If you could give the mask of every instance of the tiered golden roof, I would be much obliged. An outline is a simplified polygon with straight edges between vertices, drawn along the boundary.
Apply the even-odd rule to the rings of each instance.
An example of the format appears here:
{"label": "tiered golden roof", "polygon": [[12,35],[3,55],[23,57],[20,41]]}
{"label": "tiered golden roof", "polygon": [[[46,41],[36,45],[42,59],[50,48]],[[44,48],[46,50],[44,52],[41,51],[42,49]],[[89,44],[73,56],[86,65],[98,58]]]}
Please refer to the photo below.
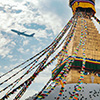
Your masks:
{"label": "tiered golden roof", "polygon": [[78,7],[79,8],[92,9],[93,13],[95,14],[96,13],[95,6],[95,0],[82,0],[84,1],[80,0],[69,0],[69,5],[72,9],[74,15]]}

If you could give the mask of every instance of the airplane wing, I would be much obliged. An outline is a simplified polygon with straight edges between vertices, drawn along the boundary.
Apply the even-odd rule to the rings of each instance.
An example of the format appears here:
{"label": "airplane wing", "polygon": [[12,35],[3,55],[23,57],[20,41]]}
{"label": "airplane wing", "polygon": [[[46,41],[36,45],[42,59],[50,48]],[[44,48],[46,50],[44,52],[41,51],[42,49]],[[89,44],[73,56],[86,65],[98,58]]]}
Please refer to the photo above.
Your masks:
{"label": "airplane wing", "polygon": [[30,35],[26,34],[21,34],[28,37],[33,37],[35,33],[34,33]]}

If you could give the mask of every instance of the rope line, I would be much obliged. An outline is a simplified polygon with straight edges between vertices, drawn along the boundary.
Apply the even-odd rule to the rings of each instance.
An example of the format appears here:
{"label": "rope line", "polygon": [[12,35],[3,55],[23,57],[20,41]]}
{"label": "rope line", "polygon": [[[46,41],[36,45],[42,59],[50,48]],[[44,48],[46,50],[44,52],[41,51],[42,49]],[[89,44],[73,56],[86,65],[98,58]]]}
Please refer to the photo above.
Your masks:
{"label": "rope line", "polygon": [[83,23],[83,19],[85,18],[82,18],[81,23],[82,24],[81,27],[82,27],[81,32],[81,40],[80,40],[82,45],[83,53],[83,61],[82,66],[81,73],[78,83],[77,83],[73,92],[69,98],[70,99],[74,98],[72,99],[77,100],[78,100],[79,93],[82,88],[81,86],[83,82],[81,81],[84,79],[84,75],[85,69],[84,70],[85,66],[85,57],[86,59],[85,52],[85,47],[84,47],[86,39],[87,31],[86,27],[87,28],[86,24],[87,25],[85,20],[84,19],[85,25],[85,33],[82,31],[84,30],[83,26],[84,28]]}
{"label": "rope line", "polygon": [[[71,26],[69,25],[70,23],[69,22],[63,31],[64,34],[64,31],[67,31],[69,27],[68,27],[68,25]],[[23,84],[20,85],[20,86],[18,86],[16,89],[18,89],[19,87],[22,86]],[[62,36],[59,37],[60,40]],[[39,70],[41,70],[41,68],[39,67]],[[4,98],[7,97],[7,95],[6,96],[4,96]],[[28,81],[30,80],[30,77]],[[27,83],[27,81],[24,82]],[[57,41],[58,44],[58,41]],[[56,47],[56,44],[55,44]],[[50,57],[50,54],[49,54]],[[48,59],[48,56],[47,56]],[[43,61],[46,62],[46,61]],[[67,29],[67,30],[66,29]],[[46,59],[45,60],[46,60]],[[38,71],[38,70],[37,71]],[[34,75],[34,74],[33,74]],[[32,78],[32,77],[31,78]]]}
{"label": "rope line", "polygon": [[[33,75],[32,76],[32,78],[28,80],[29,82],[23,86],[26,86],[24,87],[20,90],[20,91],[16,96],[14,100],[16,100],[16,98],[21,98],[22,96],[30,85],[35,78],[39,73],[45,69],[44,64],[45,64],[47,60],[51,55],[52,54],[54,53],[54,50],[57,45],[66,32],[66,28],[62,31],[62,35],[59,37],[58,42],[57,40],[54,46],[53,46],[47,55],[44,59],[39,67],[38,69],[37,67],[37,69]],[[35,74],[35,77],[33,77],[34,76]]]}
{"label": "rope line", "polygon": [[95,16],[92,17],[100,24],[100,20]]}
{"label": "rope line", "polygon": [[[58,76],[59,77],[61,78],[57,78],[54,80],[59,80],[59,81],[55,81],[55,82],[59,83],[59,82],[60,80],[61,82],[63,78],[67,77],[66,76],[66,72],[68,72],[68,67],[66,70],[66,66],[65,66]],[[59,99],[61,95],[63,92],[62,88],[63,89],[64,89],[64,85],[62,85],[61,89],[61,90],[57,99]],[[46,93],[42,95],[41,99],[44,98],[45,98],[45,95],[46,97],[49,92],[46,91]],[[38,97],[33,100],[35,100],[40,98],[39,94]],[[65,85],[65,82],[66,84],[65,79],[63,80],[65,81],[61,83],[63,84],[64,83]],[[66,42],[66,45],[63,47],[65,48],[67,44],[69,42]],[[74,27],[76,27],[76,24],[78,23],[76,23]],[[73,28],[73,30],[74,30],[74,29]],[[73,32],[73,31],[72,30],[72,32]],[[72,36],[72,35],[71,34],[71,36]],[[71,38],[71,37],[70,36],[70,38]],[[70,40],[70,39],[69,38],[69,40]],[[63,71],[64,71],[64,72],[63,73]],[[65,74],[64,75],[64,73],[65,73]]]}

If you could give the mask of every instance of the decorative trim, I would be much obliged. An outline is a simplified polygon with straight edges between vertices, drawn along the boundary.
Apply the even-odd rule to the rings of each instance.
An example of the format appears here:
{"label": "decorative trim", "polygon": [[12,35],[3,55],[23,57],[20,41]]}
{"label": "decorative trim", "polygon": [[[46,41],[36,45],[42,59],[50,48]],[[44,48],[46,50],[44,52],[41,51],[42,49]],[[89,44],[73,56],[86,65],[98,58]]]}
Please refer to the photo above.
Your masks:
{"label": "decorative trim", "polygon": [[92,3],[88,2],[79,2],[75,1],[72,6],[73,13],[75,13],[77,7],[78,9],[78,7],[85,8],[91,8],[94,12],[95,14],[96,12],[95,7]]}

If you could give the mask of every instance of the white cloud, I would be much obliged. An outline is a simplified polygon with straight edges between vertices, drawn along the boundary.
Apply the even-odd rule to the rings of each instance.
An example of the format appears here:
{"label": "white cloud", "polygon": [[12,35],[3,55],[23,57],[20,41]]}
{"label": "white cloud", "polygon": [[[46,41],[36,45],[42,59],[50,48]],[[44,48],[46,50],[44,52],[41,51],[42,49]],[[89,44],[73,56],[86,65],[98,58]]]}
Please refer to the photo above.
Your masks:
{"label": "white cloud", "polygon": [[10,45],[8,45],[11,41],[12,40],[5,38],[0,32],[0,56],[4,57],[10,52],[11,48],[7,47]]}
{"label": "white cloud", "polygon": [[30,50],[31,49],[26,49],[26,52],[29,52]]}
{"label": "white cloud", "polygon": [[25,40],[24,42],[23,40],[23,46],[27,45],[29,42],[29,40]]}
{"label": "white cloud", "polygon": [[95,0],[96,3],[95,4],[96,8],[99,9],[100,9],[100,0]]}
{"label": "white cloud", "polygon": [[12,46],[15,46],[17,44],[13,41],[11,42]]}
{"label": "white cloud", "polygon": [[[56,13],[55,15],[55,13],[45,9],[44,4],[48,5],[48,2],[44,0],[42,1],[37,0],[33,1],[29,0],[23,0],[23,2],[15,2],[12,0],[6,0],[7,2],[0,3],[2,7],[4,7],[5,12],[6,10],[6,14],[3,10],[1,13],[0,19],[1,25],[0,29],[8,33],[9,35],[10,33],[14,35],[15,34],[16,36],[16,33],[11,32],[11,29],[16,29],[20,31],[27,31],[27,34],[36,33],[34,37],[35,38],[39,41],[41,41],[40,37],[41,38],[45,38],[47,39],[48,35],[49,37],[47,30],[52,30],[52,31],[55,35],[60,32],[60,31],[62,27],[62,21]],[[13,49],[16,45],[17,46],[16,42],[14,41],[12,41],[10,45],[11,48],[5,47],[4,47],[2,51],[1,50],[0,53],[4,58],[10,51],[12,47]],[[36,29],[26,29],[28,28],[24,27],[24,24],[30,25],[32,23],[36,23],[38,25],[44,25],[45,27],[45,29],[40,29],[42,28]],[[29,52],[29,49],[25,49],[21,47],[17,48],[17,49],[19,52],[25,54],[23,53]],[[23,40],[23,46],[26,46],[29,42],[29,40],[25,40],[24,42]],[[22,11],[20,13],[16,13],[17,10],[18,12],[18,10]],[[34,55],[37,51],[33,50]],[[9,57],[11,58],[12,57],[8,55],[8,57]],[[52,38],[52,34],[51,37],[49,38]],[[40,50],[39,48],[38,52]],[[4,50],[6,51],[4,52],[3,52]],[[8,49],[6,50],[4,49]]]}
{"label": "white cloud", "polygon": [[20,48],[17,50],[21,53],[25,53],[29,52],[29,49],[27,49],[25,50],[24,48]]}
{"label": "white cloud", "polygon": [[4,69],[7,70],[8,70],[8,66],[4,66]]}
{"label": "white cloud", "polygon": [[11,50],[7,47],[3,47],[1,48],[0,49],[0,55],[4,58],[10,51]]}
{"label": "white cloud", "polygon": [[0,70],[2,68],[0,65]]}
{"label": "white cloud", "polygon": [[[46,27],[46,29],[50,29],[53,30],[53,31],[56,35],[59,31],[60,29],[61,31],[61,24],[62,22],[60,18],[55,14],[51,12],[49,12],[43,11],[44,8],[42,7],[41,9],[41,3],[38,3],[38,0],[36,1],[29,1],[31,2],[27,5],[29,6],[25,6],[26,2],[20,3],[18,3],[15,7],[15,3],[11,3],[14,5],[10,5],[10,1],[7,2],[11,8],[9,12],[9,10],[6,6],[5,12],[6,10],[6,13],[2,12],[0,20],[2,28],[1,26],[1,29],[11,33],[11,28],[18,29],[16,30],[22,31],[27,30],[25,31],[29,30],[23,26],[26,22],[27,24],[30,23],[36,23],[40,25],[45,25]],[[46,38],[47,36],[46,34],[48,33],[44,30],[40,30],[42,29],[36,30],[34,28],[34,30],[30,29],[31,33],[32,32],[35,30],[36,31],[37,35],[36,33],[36,38],[38,37],[42,37]],[[18,13],[12,13],[10,12],[14,10],[21,10],[23,11],[17,14]],[[37,11],[32,11],[33,9],[37,9]],[[40,34],[39,36],[38,34],[39,32]],[[4,6],[3,4],[2,6]]]}
{"label": "white cloud", "polygon": [[10,60],[12,61],[17,61],[18,59],[17,58],[13,58],[13,59]]}
{"label": "white cloud", "polygon": [[24,48],[20,48],[17,50],[21,53],[24,53],[24,51],[25,53]]}
{"label": "white cloud", "polygon": [[9,55],[6,57],[10,58],[13,58],[13,55]]}
{"label": "white cloud", "polygon": [[0,44],[0,48],[3,46],[8,44],[10,42],[8,41],[3,37],[1,37],[0,42],[1,46]]}

